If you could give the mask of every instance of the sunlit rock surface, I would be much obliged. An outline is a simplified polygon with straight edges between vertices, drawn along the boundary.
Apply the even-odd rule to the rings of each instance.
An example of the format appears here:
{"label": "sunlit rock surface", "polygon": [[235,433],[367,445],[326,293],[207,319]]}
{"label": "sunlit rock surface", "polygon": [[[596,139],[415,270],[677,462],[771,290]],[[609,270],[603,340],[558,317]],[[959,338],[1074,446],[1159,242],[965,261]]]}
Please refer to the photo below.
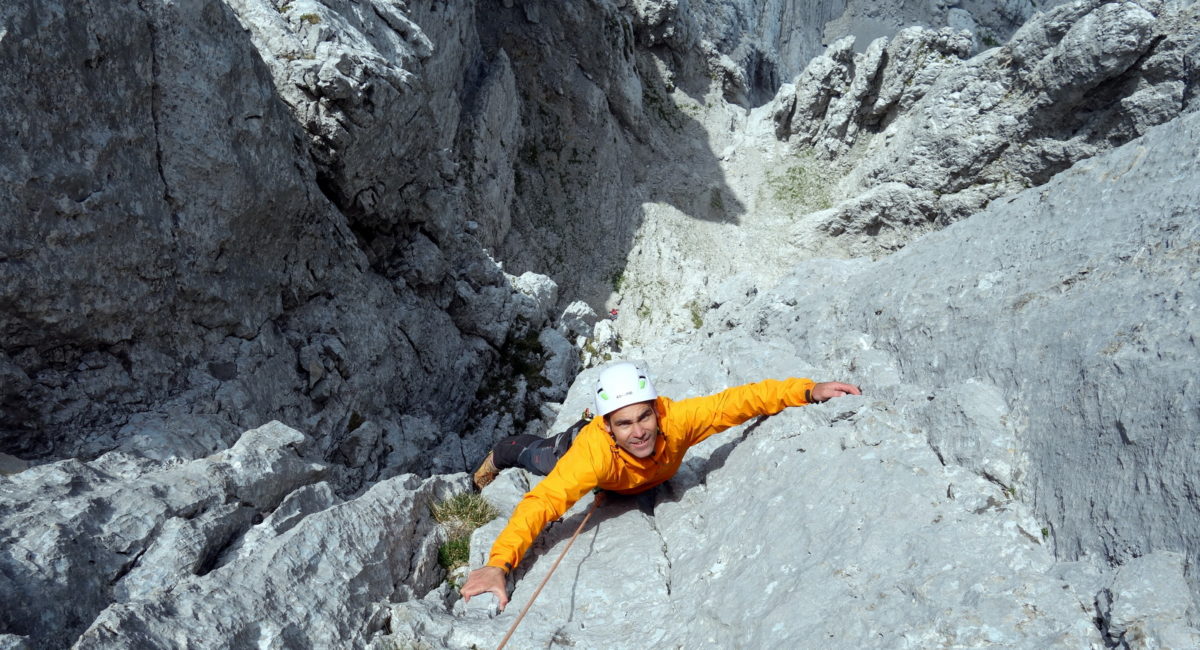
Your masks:
{"label": "sunlit rock surface", "polygon": [[[1051,180],[876,262],[815,261],[799,264],[778,286],[759,286],[750,278],[734,279],[703,329],[638,351],[652,364],[661,392],[681,398],[768,376],[798,375],[858,382],[866,394],[788,412],[708,440],[660,496],[652,517],[627,500],[602,507],[516,632],[520,644],[596,647],[967,646],[1098,648],[1122,639],[1136,647],[1188,647],[1198,643],[1195,602],[1183,568],[1197,557],[1196,465],[1197,387],[1191,368],[1196,353],[1200,231],[1193,216],[1200,203],[1200,167],[1191,152],[1200,144],[1200,116],[1192,114]],[[583,516],[582,503],[540,540],[517,573],[513,603],[493,621],[478,609],[447,613],[441,597],[393,608],[401,638],[434,639],[448,647],[497,643]],[[483,493],[511,509],[523,489],[512,469]],[[570,414],[588,402],[585,372],[563,408]],[[477,532],[478,562],[502,524]],[[1129,619],[1110,597],[1138,612]]]}

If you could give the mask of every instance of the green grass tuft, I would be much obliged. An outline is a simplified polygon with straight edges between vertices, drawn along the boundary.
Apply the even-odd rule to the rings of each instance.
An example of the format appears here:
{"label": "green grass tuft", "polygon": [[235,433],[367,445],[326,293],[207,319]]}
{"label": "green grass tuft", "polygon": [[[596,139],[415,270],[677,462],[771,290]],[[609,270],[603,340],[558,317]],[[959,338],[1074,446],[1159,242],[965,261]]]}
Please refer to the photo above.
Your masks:
{"label": "green grass tuft", "polygon": [[702,311],[700,305],[694,300],[688,303],[687,306],[690,312],[692,324],[695,329],[700,329],[703,325]]}
{"label": "green grass tuft", "polygon": [[469,563],[470,537],[474,530],[499,516],[499,511],[481,496],[472,492],[459,494],[439,503],[431,505],[431,512],[434,518],[443,527],[449,540],[438,549],[439,563],[448,573]]}
{"label": "green grass tuft", "polygon": [[611,279],[611,282],[614,292],[619,293],[622,289],[625,283],[624,271],[615,271]]}
{"label": "green grass tuft", "polygon": [[828,209],[832,204],[827,183],[822,174],[816,161],[810,158],[800,158],[796,163],[778,174],[767,173],[766,185],[775,201],[791,207],[797,213]]}
{"label": "green grass tuft", "polygon": [[468,536],[451,539],[439,547],[438,552],[438,556],[439,564],[448,572],[469,564],[470,537]]}

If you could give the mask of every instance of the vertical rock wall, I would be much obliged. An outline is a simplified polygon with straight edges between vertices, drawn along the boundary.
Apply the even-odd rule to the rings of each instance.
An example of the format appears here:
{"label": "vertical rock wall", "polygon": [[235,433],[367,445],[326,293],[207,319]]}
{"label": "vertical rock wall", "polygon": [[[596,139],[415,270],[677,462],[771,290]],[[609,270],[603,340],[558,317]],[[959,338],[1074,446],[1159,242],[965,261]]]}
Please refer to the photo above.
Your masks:
{"label": "vertical rock wall", "polygon": [[50,451],[63,431],[111,424],[113,414],[132,412],[169,397],[184,383],[217,385],[238,375],[233,352],[239,342],[270,336],[285,303],[305,302],[319,291],[320,279],[355,256],[344,224],[311,190],[312,168],[305,161],[291,116],[274,95],[266,73],[224,3],[210,2],[183,5],[9,4],[4,46],[11,62],[0,85],[6,107],[3,178],[4,290],[5,443],[18,451]]}
{"label": "vertical rock wall", "polygon": [[[517,290],[475,237],[453,147],[461,122],[463,86],[477,64],[473,13],[436,5],[409,14],[388,3],[155,2],[120,6],[98,3],[6,5],[0,46],[12,62],[0,79],[4,132],[0,219],[3,230],[0,361],[0,441],[14,455],[93,455],[120,445],[158,457],[195,457],[229,445],[240,430],[277,417],[310,430],[320,451],[356,466],[368,461],[338,446],[365,421],[352,446],[400,469],[431,469],[420,453],[446,445],[455,467],[466,462],[454,442],[469,423],[471,402],[507,339],[541,331],[552,308]],[[524,418],[523,401],[511,409]]]}

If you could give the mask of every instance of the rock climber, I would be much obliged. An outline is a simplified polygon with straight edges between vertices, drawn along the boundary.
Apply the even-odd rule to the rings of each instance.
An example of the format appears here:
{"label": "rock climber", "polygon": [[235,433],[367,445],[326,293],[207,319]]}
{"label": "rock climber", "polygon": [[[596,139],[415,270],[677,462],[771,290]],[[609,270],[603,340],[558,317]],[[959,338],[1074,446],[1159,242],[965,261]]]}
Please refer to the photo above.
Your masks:
{"label": "rock climber", "polygon": [[508,604],[506,578],[548,523],[560,517],[593,487],[628,495],[646,492],[669,479],[677,473],[687,449],[714,434],[761,415],[773,415],[788,407],[822,402],[835,397],[862,394],[857,386],[839,382],[817,383],[809,379],[767,380],[726,389],[713,395],[676,401],[658,395],[646,370],[638,364],[624,361],[611,364],[600,372],[594,387],[595,417],[549,439],[522,434],[497,443],[475,473],[475,483],[481,488],[491,482],[503,468],[519,466],[547,477],[524,496],[493,545],[486,565],[471,572],[461,590],[464,601],[487,591],[496,595],[501,610]]}

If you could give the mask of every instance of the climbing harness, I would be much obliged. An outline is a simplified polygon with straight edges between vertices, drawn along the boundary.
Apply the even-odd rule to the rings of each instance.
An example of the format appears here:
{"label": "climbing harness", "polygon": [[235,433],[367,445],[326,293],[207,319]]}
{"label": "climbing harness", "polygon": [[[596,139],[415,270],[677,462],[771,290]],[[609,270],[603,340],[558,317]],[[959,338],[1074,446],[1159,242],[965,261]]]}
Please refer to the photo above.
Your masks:
{"label": "climbing harness", "polygon": [[603,499],[605,493],[597,492],[589,509],[583,520],[563,550],[515,620],[498,646],[495,650],[502,650],[511,637],[541,591],[567,552]]}

